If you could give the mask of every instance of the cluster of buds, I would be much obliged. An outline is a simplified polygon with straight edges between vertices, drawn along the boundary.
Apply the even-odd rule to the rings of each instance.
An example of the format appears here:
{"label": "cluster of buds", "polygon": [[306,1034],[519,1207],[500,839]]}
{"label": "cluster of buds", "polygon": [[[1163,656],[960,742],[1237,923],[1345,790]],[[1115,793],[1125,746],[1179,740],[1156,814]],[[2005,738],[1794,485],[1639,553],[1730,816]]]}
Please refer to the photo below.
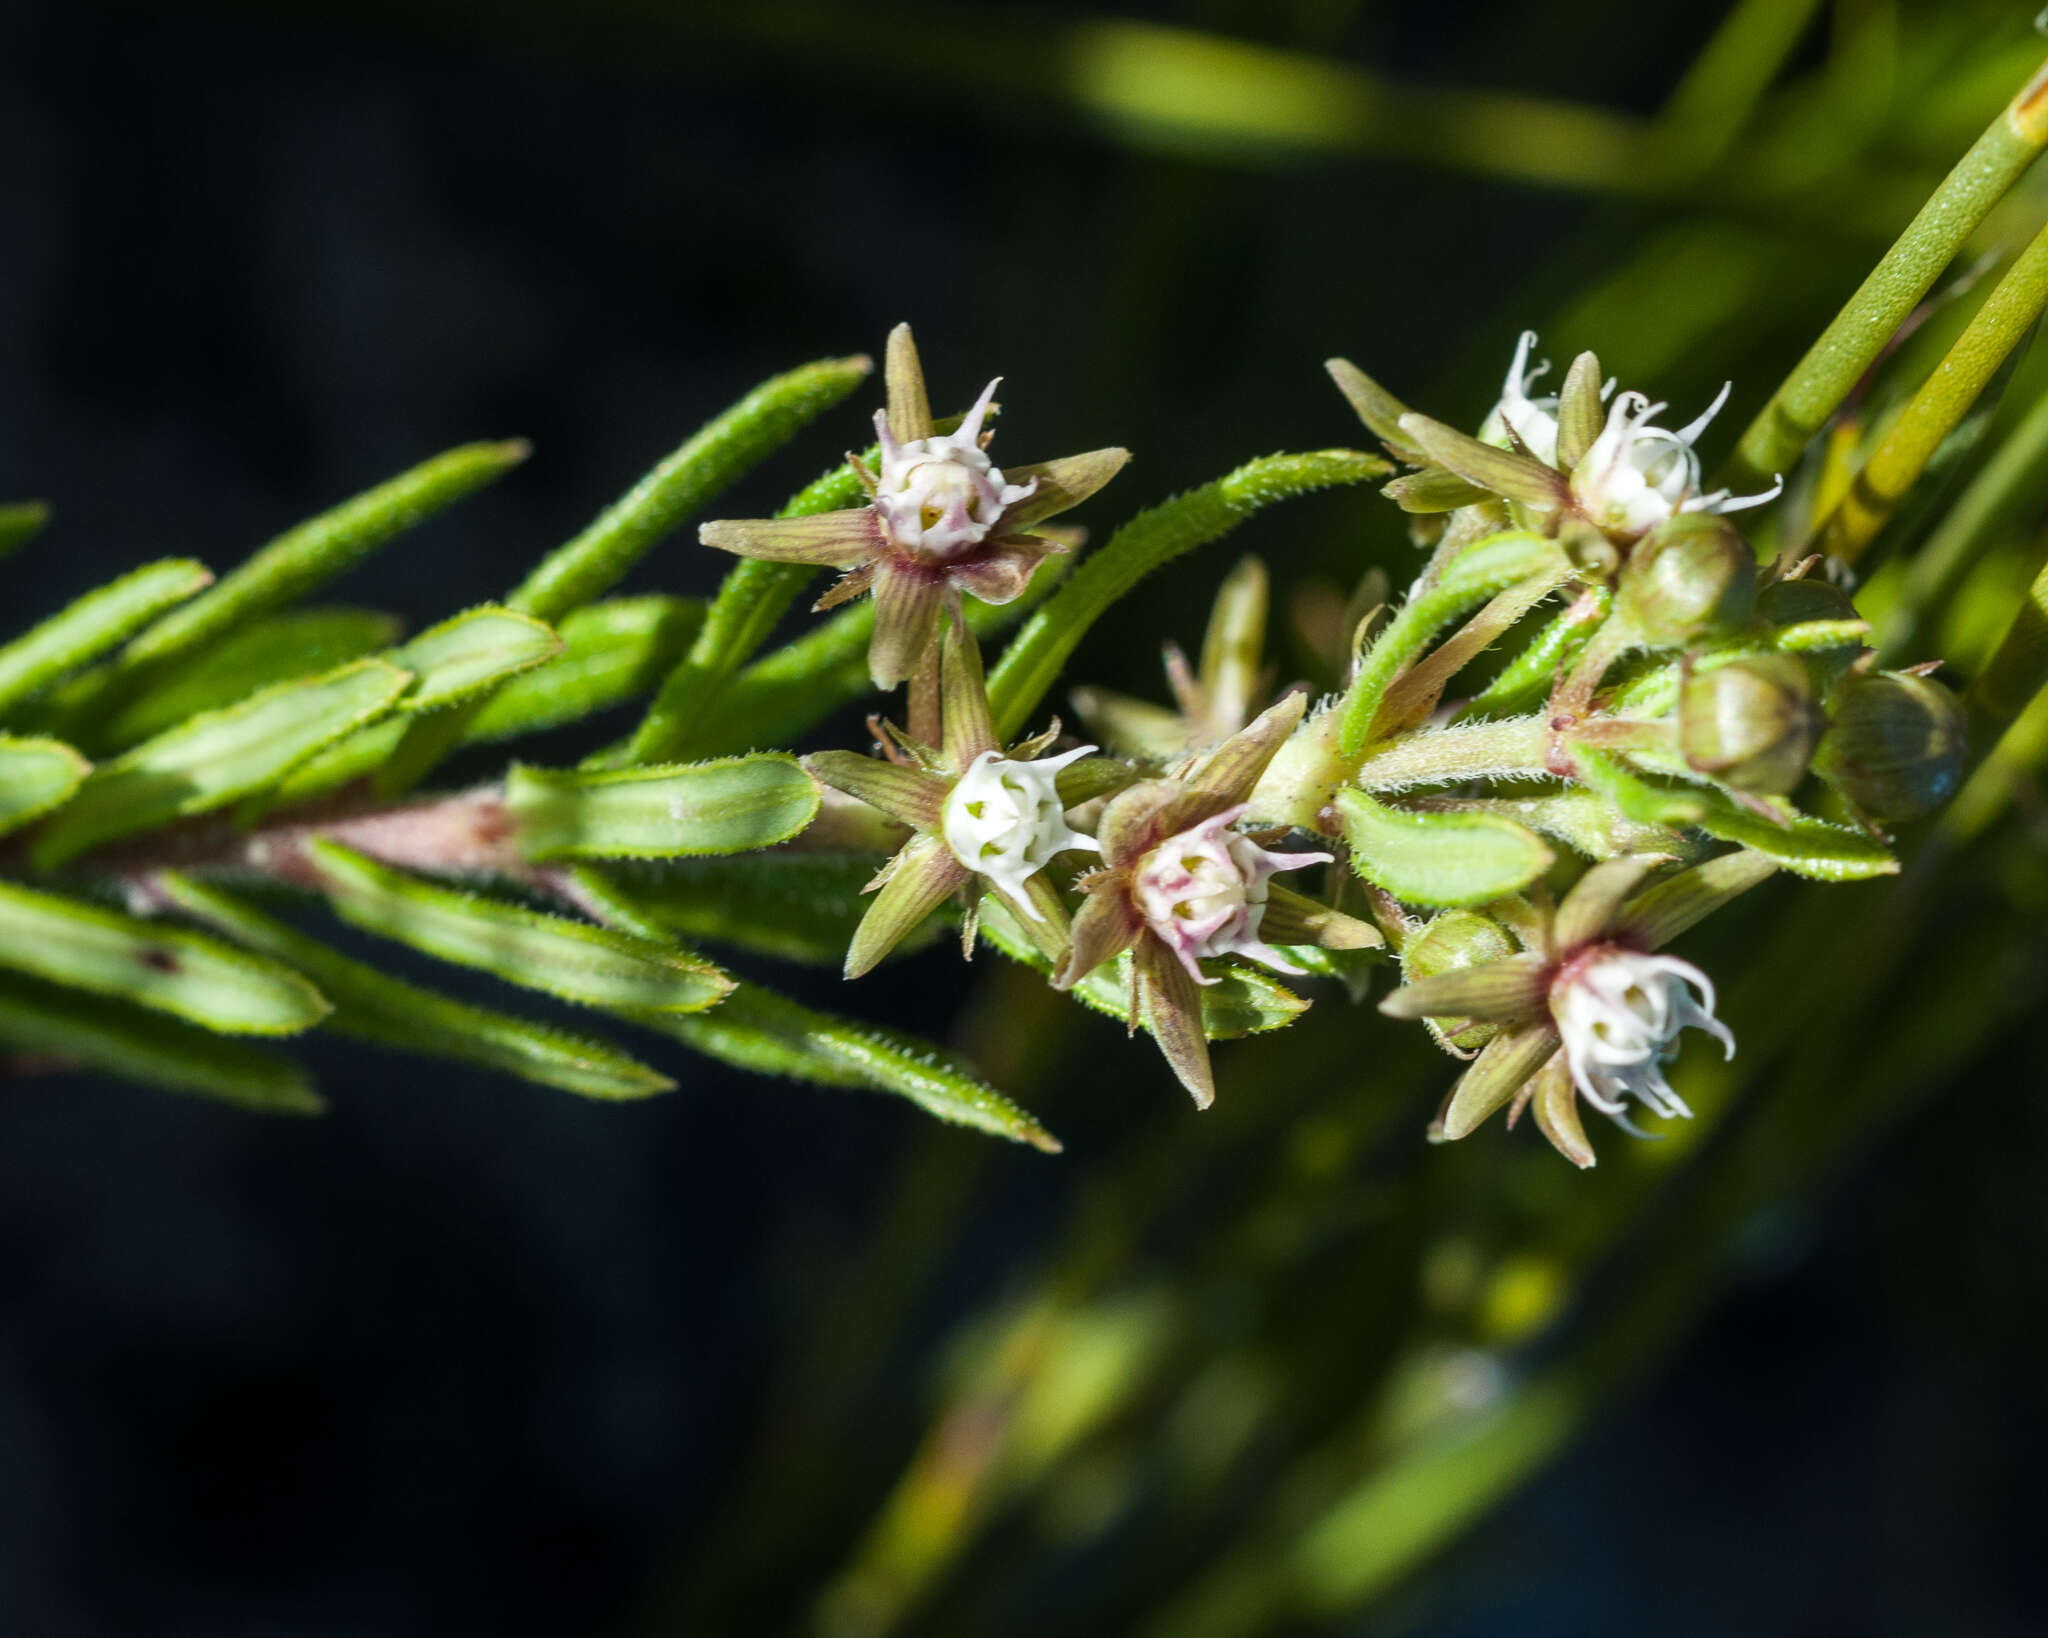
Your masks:
{"label": "cluster of buds", "polygon": [[[1224,582],[1198,666],[1168,648],[1172,710],[1095,688],[1074,692],[1094,741],[1061,748],[1058,728],[1002,746],[960,598],[1013,599],[1056,541],[1027,531],[1101,488],[1127,458],[1113,449],[1005,471],[987,453],[994,381],[955,426],[934,423],[908,329],[892,334],[874,464],[851,457],[868,504],[818,516],[708,524],[704,541],[745,555],[842,569],[822,608],[871,590],[878,606],[869,666],[880,687],[910,680],[909,729],[873,722],[879,755],[824,751],[805,759],[815,778],[908,830],[878,875],[846,961],[861,976],[949,902],[970,954],[983,927],[1049,978],[1149,1030],[1198,1105],[1214,1097],[1205,993],[1264,974],[1359,973],[1312,948],[1396,957],[1403,977],[1381,1010],[1425,1022],[1445,1050],[1468,1062],[1431,1132],[1457,1140],[1499,1109],[1526,1110],[1561,1154],[1591,1166],[1580,1103],[1624,1125],[1691,1114],[1666,1072],[1687,1029],[1735,1050],[1707,974],[1663,946],[1714,908],[1780,870],[1838,878],[1896,869],[1880,827],[1925,814],[1952,792],[1962,763],[1961,711],[1925,666],[1879,672],[1853,604],[1808,558],[1762,565],[1729,517],[1777,496],[1705,489],[1695,445],[1728,396],[1676,429],[1658,424],[1665,406],[1604,379],[1591,352],[1576,357],[1555,397],[1537,395],[1528,333],[1476,437],[1414,412],[1342,360],[1330,370],[1366,423],[1412,472],[1386,486],[1434,550],[1403,607],[1375,626],[1364,586],[1345,608],[1339,695],[1314,712],[1299,686],[1277,693],[1259,657],[1268,599],[1265,569],[1248,559]],[[1493,641],[1555,597],[1550,623],[1485,688],[1458,698],[1451,684]],[[1320,899],[1292,890],[1280,876],[1338,862]]]}

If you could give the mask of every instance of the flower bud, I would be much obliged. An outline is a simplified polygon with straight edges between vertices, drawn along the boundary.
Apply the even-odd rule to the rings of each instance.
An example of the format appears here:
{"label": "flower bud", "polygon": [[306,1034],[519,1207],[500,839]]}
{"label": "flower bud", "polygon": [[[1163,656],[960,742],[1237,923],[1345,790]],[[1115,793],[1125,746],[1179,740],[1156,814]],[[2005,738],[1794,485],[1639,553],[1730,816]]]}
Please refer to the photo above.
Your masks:
{"label": "flower bud", "polygon": [[1710,513],[1685,513],[1674,517],[1637,545],[1621,569],[1614,609],[1649,646],[1679,647],[1707,634],[1739,625],[1749,618],[1755,603],[1757,570],[1753,552],[1732,526]]}
{"label": "flower bud", "polygon": [[1767,795],[1789,794],[1804,776],[1825,719],[1814,705],[1805,668],[1791,655],[1760,653],[1709,671],[1695,671],[1687,680],[1679,701],[1679,743],[1688,765],[1733,789]]}
{"label": "flower bud", "polygon": [[[1489,917],[1469,910],[1451,910],[1438,915],[1409,939],[1401,952],[1403,983],[1412,984],[1444,973],[1474,967],[1518,955],[1520,947],[1503,927]],[[1460,1019],[1431,1019],[1429,1023],[1447,1045],[1463,1053],[1479,1049],[1497,1034],[1501,1025],[1490,1022],[1475,1023]]]}
{"label": "flower bud", "polygon": [[1834,701],[1831,724],[1813,758],[1815,769],[1845,797],[1873,819],[1901,822],[1928,813],[1952,795],[1959,781],[1965,750],[1965,722],[1960,703],[1945,687],[1927,678],[1892,671],[1846,678]]}

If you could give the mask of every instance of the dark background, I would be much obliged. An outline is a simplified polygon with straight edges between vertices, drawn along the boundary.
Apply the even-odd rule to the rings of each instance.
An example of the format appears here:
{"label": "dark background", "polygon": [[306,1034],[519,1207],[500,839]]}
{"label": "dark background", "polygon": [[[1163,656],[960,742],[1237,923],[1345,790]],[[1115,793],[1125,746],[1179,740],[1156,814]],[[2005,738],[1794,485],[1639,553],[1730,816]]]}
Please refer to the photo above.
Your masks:
{"label": "dark background", "polygon": [[[425,620],[498,591],[745,385],[808,357],[876,348],[890,322],[915,320],[936,386],[961,396],[1005,368],[1005,444],[1037,454],[1131,443],[1133,506],[1261,452],[1355,437],[1316,365],[1348,349],[1389,379],[1481,394],[1521,321],[1501,298],[1527,248],[1628,231],[1608,207],[1395,165],[1250,172],[1122,152],[1054,118],[970,118],[945,86],[919,98],[719,46],[679,46],[656,61],[574,29],[479,45],[441,22],[15,3],[0,13],[0,496],[48,496],[58,522],[4,571],[11,628],[148,554],[231,562],[283,526],[436,450],[477,436],[531,436],[537,458],[338,589]],[[731,1485],[776,1340],[820,1308],[824,1245],[859,1232],[920,1117],[885,1101],[745,1080],[674,1056],[678,1094],[618,1109],[323,1040],[310,1047],[333,1111],[320,1122],[275,1122],[85,1079],[0,1083],[0,1632],[47,1634],[587,1633],[627,1629],[645,1589]],[[1433,1634],[2038,1632],[2044,1544],[2025,1499],[2043,1458],[2038,1108],[2001,1097],[2002,1142],[1982,1142],[1983,1087],[1964,1083],[1891,1141],[1821,1215],[1766,1224],[1745,1282],[1678,1364],[1396,1604],[1391,1624]],[[1634,8],[1563,40],[1534,7],[1467,3],[1404,7],[1333,42],[1386,70],[1655,107],[1714,17]],[[1129,1105],[1092,1111],[1070,1165],[1004,1153],[957,1264],[987,1273],[1019,1260],[1089,1160],[1167,1109],[1154,1077],[1134,1075]],[[770,505],[856,435],[853,405],[734,499],[735,512]],[[1361,513],[1333,501],[1248,543],[1336,564]],[[924,1021],[955,968],[929,957],[878,978],[861,1010]],[[1094,675],[1141,686],[1155,635],[1188,628],[1199,600],[1164,589],[1145,642],[1091,649]],[[716,567],[682,544],[657,554],[633,584],[705,591]],[[936,1336],[979,1289],[963,1272],[921,1324]],[[2048,1085],[2038,1047],[1999,1064],[2001,1086]]]}

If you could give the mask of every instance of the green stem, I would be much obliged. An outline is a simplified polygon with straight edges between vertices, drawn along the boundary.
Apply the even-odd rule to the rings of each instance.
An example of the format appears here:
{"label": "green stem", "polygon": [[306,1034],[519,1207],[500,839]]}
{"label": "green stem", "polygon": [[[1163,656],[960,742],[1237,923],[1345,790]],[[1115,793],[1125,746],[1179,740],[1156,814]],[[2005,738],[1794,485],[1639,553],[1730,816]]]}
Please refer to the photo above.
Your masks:
{"label": "green stem", "polygon": [[1418,732],[1392,742],[1361,761],[1353,781],[1367,791],[1390,791],[1418,785],[1542,775],[1546,773],[1550,734],[1548,718],[1538,715]]}
{"label": "green stem", "polygon": [[1765,481],[1786,470],[1839,406],[1975,229],[2048,142],[2048,63],[2043,64],[1962,158],[1746,430],[1725,478],[1737,488]]}
{"label": "green stem", "polygon": [[2022,343],[2048,303],[2048,227],[2043,228],[1989,295],[1932,375],[1920,386],[1813,539],[1812,548],[1852,563],[1857,560],[2016,347]]}

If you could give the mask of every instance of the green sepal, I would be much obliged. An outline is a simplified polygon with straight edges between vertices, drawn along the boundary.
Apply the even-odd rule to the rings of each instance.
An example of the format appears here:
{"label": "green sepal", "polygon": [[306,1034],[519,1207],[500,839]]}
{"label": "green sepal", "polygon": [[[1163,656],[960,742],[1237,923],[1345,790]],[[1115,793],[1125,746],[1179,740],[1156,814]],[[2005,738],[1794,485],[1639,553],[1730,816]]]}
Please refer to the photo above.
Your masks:
{"label": "green sepal", "polygon": [[513,767],[506,781],[506,804],[517,826],[517,842],[525,856],[537,860],[576,858],[671,858],[752,851],[784,841],[802,831],[817,814],[821,800],[817,784],[792,755],[759,753],[689,765],[606,771]]}
{"label": "green sepal", "polygon": [[1383,805],[1359,789],[1348,788],[1338,792],[1335,802],[1355,873],[1410,904],[1449,908],[1477,906],[1519,891],[1542,875],[1553,861],[1552,851],[1536,834],[1518,823],[1492,812],[1412,812]]}
{"label": "green sepal", "polygon": [[[1200,989],[1204,1033],[1207,1039],[1233,1039],[1284,1027],[1307,1010],[1309,1003],[1259,968],[1243,963],[1212,963],[1206,972],[1220,981]],[[1089,1007],[1123,1022],[1131,1013],[1131,958],[1126,952],[1103,964],[1075,983],[1069,993]],[[1009,957],[1049,977],[1052,969],[1010,909],[992,894],[982,900],[980,935]]]}
{"label": "green sepal", "polygon": [[170,559],[143,566],[87,594],[0,650],[0,712],[8,709],[69,672],[119,645],[163,612],[203,591],[214,579],[204,565],[190,559]]}
{"label": "green sepal", "polygon": [[241,952],[211,937],[15,884],[0,883],[0,965],[53,983],[131,1002],[223,1034],[289,1035],[318,1023],[330,1011],[328,1003],[305,977],[267,959]]}
{"label": "green sepal", "polygon": [[319,1114],[326,1108],[304,1070],[289,1059],[110,998],[59,988],[9,974],[0,976],[0,1041],[17,1050],[53,1057],[69,1065],[151,1087],[210,1098],[254,1113]]}
{"label": "green sepal", "polygon": [[31,855],[36,868],[47,871],[102,843],[224,805],[274,782],[325,745],[391,707],[411,681],[410,674],[378,659],[359,661],[323,676],[277,686],[232,707],[200,715],[97,767],[71,802],[43,828]]}
{"label": "green sepal", "polygon": [[90,772],[91,764],[72,747],[57,740],[45,738],[21,738],[0,734],[0,837],[59,806],[74,794]]}
{"label": "green sepal", "polygon": [[386,657],[415,676],[400,703],[407,712],[433,711],[461,702],[506,679],[555,659],[563,650],[563,640],[538,618],[495,605],[483,605],[455,616],[414,637]]}
{"label": "green sepal", "polygon": [[337,915],[352,925],[452,963],[483,971],[514,984],[585,1005],[673,1012],[698,1011],[718,1004],[730,991],[735,981],[709,962],[647,940],[425,882],[327,840],[309,841],[305,855]]}
{"label": "green sepal", "polygon": [[638,1099],[673,1089],[675,1082],[611,1045],[444,996],[392,976],[339,952],[265,915],[224,891],[167,871],[155,877],[155,886],[186,915],[205,922],[243,946],[287,963],[316,982],[335,1008],[325,1028],[409,1053],[473,1064],[546,1086],[606,1101]]}

